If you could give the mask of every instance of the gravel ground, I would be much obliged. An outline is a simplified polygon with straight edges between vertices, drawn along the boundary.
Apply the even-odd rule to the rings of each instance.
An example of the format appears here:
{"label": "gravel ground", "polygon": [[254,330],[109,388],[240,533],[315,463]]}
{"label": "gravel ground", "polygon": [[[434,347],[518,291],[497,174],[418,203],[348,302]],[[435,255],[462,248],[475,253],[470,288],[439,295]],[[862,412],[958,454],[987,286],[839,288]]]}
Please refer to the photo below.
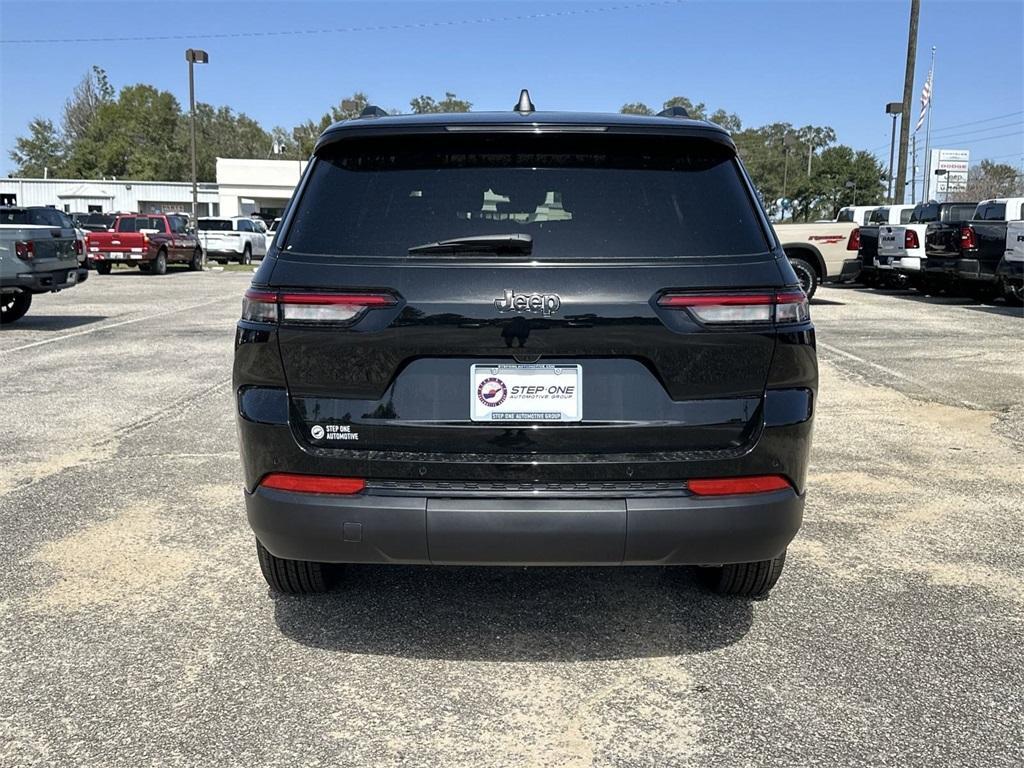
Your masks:
{"label": "gravel ground", "polygon": [[805,527],[791,548],[785,574],[770,600],[754,603],[706,595],[689,569],[491,569],[368,567],[351,569],[340,591],[311,599],[272,597],[259,575],[252,539],[244,520],[229,379],[232,332],[247,274],[176,272],[160,279],[123,271],[55,296],[40,297],[26,319],[0,332],[3,420],[0,430],[0,765],[741,766],[1019,766],[1023,763],[1024,607],[1023,319],[1018,309],[850,289],[823,288],[812,311],[819,330],[822,380]]}

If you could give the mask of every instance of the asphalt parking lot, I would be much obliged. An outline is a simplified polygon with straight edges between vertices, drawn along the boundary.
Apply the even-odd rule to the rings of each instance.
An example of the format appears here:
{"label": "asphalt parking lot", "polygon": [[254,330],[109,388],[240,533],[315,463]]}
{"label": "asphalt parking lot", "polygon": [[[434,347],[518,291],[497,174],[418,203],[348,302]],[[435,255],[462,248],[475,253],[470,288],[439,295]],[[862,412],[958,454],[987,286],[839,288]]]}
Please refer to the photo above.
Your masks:
{"label": "asphalt parking lot", "polygon": [[483,569],[388,567],[351,568],[341,589],[323,598],[274,598],[261,579],[242,504],[230,382],[232,334],[248,274],[235,272],[173,273],[161,278],[117,271],[59,295],[39,297],[24,321],[0,331],[3,419],[0,429],[0,765],[735,766],[1018,766],[1024,763],[1024,454],[1024,320],[1019,309],[848,288],[821,288],[812,310],[820,335],[821,387],[805,526],[793,545],[781,582],[768,601],[750,602],[707,595],[689,569]]}

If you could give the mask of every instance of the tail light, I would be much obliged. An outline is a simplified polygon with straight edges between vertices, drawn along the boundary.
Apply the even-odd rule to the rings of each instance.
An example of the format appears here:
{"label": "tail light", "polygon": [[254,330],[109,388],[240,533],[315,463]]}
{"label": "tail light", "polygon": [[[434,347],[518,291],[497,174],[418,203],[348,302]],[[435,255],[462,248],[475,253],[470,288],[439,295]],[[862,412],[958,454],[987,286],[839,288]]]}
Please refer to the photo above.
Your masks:
{"label": "tail light", "polygon": [[245,292],[243,300],[242,319],[257,322],[315,324],[350,324],[368,310],[394,306],[398,301],[393,295],[385,293],[283,293],[251,289]]}
{"label": "tail light", "polygon": [[761,476],[687,480],[687,489],[696,496],[717,496],[762,493],[788,489],[793,487],[784,477],[777,475]]}
{"label": "tail light", "polygon": [[271,489],[305,493],[337,495],[352,495],[362,492],[367,484],[364,479],[356,478],[280,473],[272,473],[265,476],[260,483],[261,487]]}
{"label": "tail light", "polygon": [[700,322],[708,325],[758,323],[777,323],[782,324],[803,322],[809,320],[809,311],[807,297],[801,290],[790,291],[738,294],[683,294],[669,293],[662,296],[658,301],[659,306],[670,309],[684,309]]}
{"label": "tail light", "polygon": [[860,247],[860,235],[859,228],[856,227],[851,230],[846,248],[849,251],[858,251]]}
{"label": "tail light", "polygon": [[905,237],[904,248],[908,250],[913,249],[918,249],[920,246],[919,239],[916,231],[909,229],[905,231]]}
{"label": "tail light", "polygon": [[961,250],[968,250],[975,249],[977,246],[975,230],[969,225],[965,225],[961,227],[960,232]]}
{"label": "tail light", "polygon": [[76,255],[81,255],[84,251],[84,247],[82,239],[76,239],[74,242],[74,251]]}
{"label": "tail light", "polygon": [[15,241],[15,254],[19,259],[26,260],[31,260],[34,256],[34,243],[31,241]]}
{"label": "tail light", "polygon": [[143,233],[143,245],[148,248],[150,241],[149,235],[145,233]]}

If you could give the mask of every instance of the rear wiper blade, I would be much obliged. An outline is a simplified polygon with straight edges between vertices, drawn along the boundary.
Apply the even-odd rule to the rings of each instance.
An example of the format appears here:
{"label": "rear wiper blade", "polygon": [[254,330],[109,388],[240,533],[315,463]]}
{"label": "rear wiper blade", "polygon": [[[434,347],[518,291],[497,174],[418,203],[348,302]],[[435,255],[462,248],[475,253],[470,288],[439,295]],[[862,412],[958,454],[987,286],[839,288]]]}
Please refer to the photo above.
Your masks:
{"label": "rear wiper blade", "polygon": [[450,239],[413,246],[408,249],[408,254],[434,253],[472,251],[484,251],[502,253],[521,253],[528,254],[532,251],[533,239],[532,235],[523,233],[470,236]]}

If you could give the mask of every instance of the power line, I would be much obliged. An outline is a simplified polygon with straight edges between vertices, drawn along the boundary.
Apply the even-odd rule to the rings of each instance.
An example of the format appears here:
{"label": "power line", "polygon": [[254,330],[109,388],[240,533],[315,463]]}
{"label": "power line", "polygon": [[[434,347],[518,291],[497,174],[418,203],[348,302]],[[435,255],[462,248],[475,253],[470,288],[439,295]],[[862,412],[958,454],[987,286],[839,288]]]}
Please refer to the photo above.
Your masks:
{"label": "power line", "polygon": [[687,0],[651,0],[653,1],[522,14],[464,19],[355,27],[321,28],[301,30],[264,30],[236,32],[163,35],[138,35],[118,37],[0,39],[0,44],[7,45],[77,43],[91,43],[171,41],[289,36],[327,34],[346,34],[366,32],[381,32],[456,27],[511,22],[531,21],[679,5]]}
{"label": "power line", "polygon": [[[1008,128],[1018,128],[1022,136],[1024,136],[1024,126],[1020,123],[1012,122],[1009,123],[974,129],[957,133],[953,133],[938,137],[943,140],[981,133],[996,130],[1004,130]],[[933,136],[934,139],[934,131]]]}
{"label": "power line", "polygon": [[977,120],[970,121],[941,128],[933,129],[933,133],[945,131],[950,129],[973,125],[986,122],[990,122],[1006,118],[1024,114],[1024,110]]}

